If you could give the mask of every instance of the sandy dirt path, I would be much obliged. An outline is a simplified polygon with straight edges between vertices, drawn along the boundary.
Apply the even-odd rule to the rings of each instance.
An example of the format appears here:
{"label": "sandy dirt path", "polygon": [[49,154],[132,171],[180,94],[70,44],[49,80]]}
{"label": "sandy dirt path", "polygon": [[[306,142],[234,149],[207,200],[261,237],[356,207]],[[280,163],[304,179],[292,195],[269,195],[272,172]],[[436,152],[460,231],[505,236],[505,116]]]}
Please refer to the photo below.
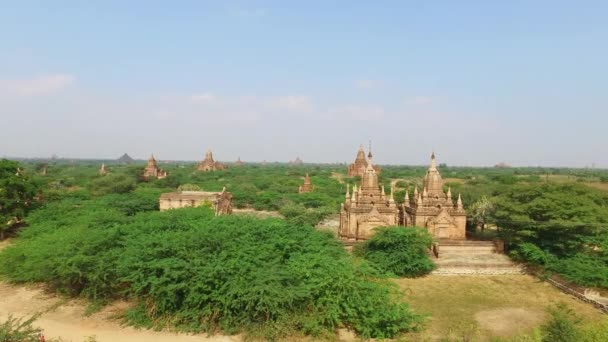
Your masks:
{"label": "sandy dirt path", "polygon": [[97,341],[128,342],[162,342],[175,341],[179,342],[200,341],[242,341],[238,336],[215,336],[176,334],[168,332],[159,332],[147,330],[139,330],[129,327],[123,327],[111,317],[127,308],[127,303],[116,303],[105,308],[101,311],[89,316],[85,316],[86,303],[79,300],[66,300],[47,294],[39,287],[14,286],[0,281],[0,320],[4,320],[9,314],[15,317],[28,317],[41,311],[42,315],[37,320],[35,325],[43,329],[46,338],[61,338],[67,341],[81,342],[90,336],[95,336]]}

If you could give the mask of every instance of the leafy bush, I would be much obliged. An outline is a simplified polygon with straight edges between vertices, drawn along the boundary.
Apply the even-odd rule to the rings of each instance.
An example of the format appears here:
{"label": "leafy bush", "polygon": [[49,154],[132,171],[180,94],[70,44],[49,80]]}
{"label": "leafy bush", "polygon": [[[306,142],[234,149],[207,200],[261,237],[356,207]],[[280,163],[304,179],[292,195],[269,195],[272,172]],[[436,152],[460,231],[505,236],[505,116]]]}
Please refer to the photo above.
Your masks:
{"label": "leafy bush", "polygon": [[581,321],[579,317],[575,314],[573,310],[563,303],[559,303],[547,309],[550,316],[550,320],[541,327],[543,334],[543,342],[579,342],[581,336],[578,327]]}
{"label": "leafy bush", "polygon": [[41,329],[34,327],[33,324],[37,317],[33,316],[27,319],[15,318],[13,316],[9,315],[6,321],[0,323],[0,342],[40,342],[39,335],[41,333]]}
{"label": "leafy bush", "polygon": [[583,286],[590,286],[608,288],[608,265],[600,259],[595,256],[586,254],[578,254],[573,257],[558,259],[548,264],[546,268],[549,270],[560,274],[568,280]]}
{"label": "leafy bush", "polygon": [[510,253],[513,258],[517,260],[522,261],[528,262],[539,265],[545,265],[549,259],[549,255],[542,250],[537,246],[531,243],[521,243]]}
{"label": "leafy bush", "polygon": [[337,327],[349,327],[364,337],[388,338],[417,328],[421,319],[410,311],[396,288],[366,263],[354,263],[340,243],[328,234],[278,219],[261,220],[249,217],[229,216],[215,217],[209,209],[193,208],[162,212],[140,213],[124,221],[102,228],[92,226],[86,215],[96,212],[95,206],[86,206],[73,221],[53,220],[39,226],[32,226],[26,237],[0,252],[0,273],[15,282],[45,282],[58,291],[73,296],[81,296],[99,301],[127,296],[140,304],[124,318],[132,324],[153,327],[172,327],[191,332],[220,330],[230,333],[245,332],[269,339],[276,339],[296,331],[317,336],[332,334]]}
{"label": "leafy bush", "polygon": [[413,277],[421,276],[431,272],[436,266],[430,259],[428,250],[431,246],[433,241],[432,236],[428,233],[426,229],[415,227],[384,227],[377,228],[375,233],[370,239],[359,245],[355,250],[355,254],[364,258],[376,266],[381,270],[398,276]]}
{"label": "leafy bush", "polygon": [[96,179],[92,181],[90,187],[92,193],[96,195],[119,194],[126,193],[131,191],[135,189],[136,185],[135,179],[123,174],[111,174]]}

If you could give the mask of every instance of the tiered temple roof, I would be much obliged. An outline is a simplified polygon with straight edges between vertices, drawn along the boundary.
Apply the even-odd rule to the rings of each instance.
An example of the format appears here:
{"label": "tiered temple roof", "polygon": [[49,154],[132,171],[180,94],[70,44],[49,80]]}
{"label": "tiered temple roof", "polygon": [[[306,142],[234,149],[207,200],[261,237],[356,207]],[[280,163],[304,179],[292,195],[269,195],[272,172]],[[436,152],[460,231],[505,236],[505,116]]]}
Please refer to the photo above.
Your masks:
{"label": "tiered temple roof", "polygon": [[202,171],[212,171],[221,170],[225,169],[225,168],[224,164],[214,161],[213,156],[211,150],[208,150],[205,155],[205,156],[204,160],[199,163],[197,167],[197,170]]}
{"label": "tiered temple roof", "polygon": [[352,195],[348,186],[345,197],[345,201],[342,205],[341,209],[339,235],[344,239],[355,240],[363,240],[367,239],[373,235],[373,229],[380,226],[389,226],[398,224],[399,216],[399,210],[394,200],[392,190],[390,195],[386,195],[384,186],[379,186],[377,173],[372,163],[371,154],[368,160],[362,176],[360,186],[353,186]]}
{"label": "tiered temple roof", "polygon": [[416,186],[413,198],[410,198],[409,194],[406,190],[404,205],[402,207],[402,225],[413,225],[421,227],[427,227],[430,233],[437,238],[448,239],[465,239],[466,213],[459,193],[456,203],[453,201],[451,189],[448,188],[447,194],[443,189],[443,181],[436,165],[435,154],[431,154],[431,162],[423,181],[423,188],[420,193]]}
{"label": "tiered temple roof", "polygon": [[[363,146],[364,145],[360,145],[356,158],[354,162],[348,166],[347,171],[347,176],[349,177],[358,176],[362,176],[364,173],[368,163]],[[378,175],[381,171],[381,168],[376,165],[372,165]],[[368,158],[372,158],[371,149],[368,153]]]}

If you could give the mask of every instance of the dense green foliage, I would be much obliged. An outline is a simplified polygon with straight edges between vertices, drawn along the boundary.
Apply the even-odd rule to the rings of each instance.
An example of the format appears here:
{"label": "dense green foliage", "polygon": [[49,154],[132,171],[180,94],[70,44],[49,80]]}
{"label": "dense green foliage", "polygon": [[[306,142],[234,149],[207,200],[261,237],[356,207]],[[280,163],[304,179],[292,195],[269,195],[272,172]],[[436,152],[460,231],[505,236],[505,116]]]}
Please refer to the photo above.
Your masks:
{"label": "dense green foliage", "polygon": [[590,286],[608,287],[608,204],[608,194],[576,184],[550,184],[516,186],[497,197],[496,222],[501,228],[501,235],[512,247],[512,256],[521,260],[544,266],[547,270],[561,274],[567,279],[581,285]]}
{"label": "dense green foliage", "polygon": [[356,247],[355,253],[369,261],[382,271],[398,276],[411,277],[415,277],[427,274],[435,269],[435,265],[431,260],[429,256],[429,250],[433,241],[432,237],[426,229],[415,227],[385,227],[376,229],[376,233],[368,240]]}
{"label": "dense green foliage", "polygon": [[3,159],[0,162],[0,241],[4,238],[5,232],[13,226],[19,223],[33,206],[35,197],[38,191],[36,183],[26,173],[22,171],[19,163]]}
{"label": "dense green foliage", "polygon": [[[41,164],[21,163],[23,178],[14,179],[16,163],[4,162],[7,171],[1,180],[25,182],[26,198],[40,200],[41,207],[30,212],[32,205],[16,210],[28,226],[20,232],[13,246],[0,253],[0,273],[15,282],[44,282],[57,291],[72,296],[82,296],[101,303],[117,298],[128,298],[139,304],[124,317],[131,324],[152,327],[173,327],[189,331],[244,331],[270,339],[298,332],[319,336],[332,333],[340,325],[352,328],[364,337],[390,337],[417,327],[421,319],[411,313],[384,275],[417,276],[430,272],[434,266],[426,254],[431,239],[423,230],[408,228],[385,228],[355,252],[364,258],[351,258],[334,239],[311,228],[327,216],[338,212],[348,183],[352,184],[360,180],[336,175],[345,171],[346,165],[248,165],[211,173],[195,172],[193,163],[162,164],[170,176],[161,180],[145,180],[141,176],[144,164],[122,165],[107,163],[108,175],[100,176],[97,171],[101,162],[49,162],[47,175],[40,175]],[[589,187],[599,185],[607,173],[600,170],[521,168],[458,168],[439,165],[442,176],[454,194],[461,193],[469,216],[469,234],[482,238],[503,237],[514,258],[540,265],[579,284],[608,287],[607,193]],[[235,207],[279,212],[285,219],[260,220],[249,217],[213,217],[206,209],[189,209],[158,213],[158,196],[180,188],[220,191],[225,185],[233,194]],[[401,203],[406,189],[420,188],[426,167],[385,166],[378,180],[388,189],[393,179],[396,183],[395,200]],[[297,194],[305,173],[310,173],[315,192]],[[0,198],[0,206],[10,198],[4,193]]]}
{"label": "dense green foliage", "polygon": [[64,201],[37,212],[30,217],[31,227],[23,232],[21,242],[3,251],[0,257],[0,273],[17,282],[45,282],[59,292],[103,301],[121,297],[133,298],[141,304],[126,316],[132,324],[161,327],[171,326],[188,331],[212,331],[220,329],[226,332],[263,332],[266,338],[274,338],[295,331],[316,335],[329,333],[339,326],[349,327],[365,337],[391,337],[417,327],[419,320],[399,298],[399,294],[392,286],[365,263],[355,263],[333,237],[306,226],[298,226],[283,220],[232,216],[216,217],[206,208],[144,213],[130,216],[117,210],[110,215],[100,215],[99,201],[84,201],[77,211],[69,211],[75,204]]}

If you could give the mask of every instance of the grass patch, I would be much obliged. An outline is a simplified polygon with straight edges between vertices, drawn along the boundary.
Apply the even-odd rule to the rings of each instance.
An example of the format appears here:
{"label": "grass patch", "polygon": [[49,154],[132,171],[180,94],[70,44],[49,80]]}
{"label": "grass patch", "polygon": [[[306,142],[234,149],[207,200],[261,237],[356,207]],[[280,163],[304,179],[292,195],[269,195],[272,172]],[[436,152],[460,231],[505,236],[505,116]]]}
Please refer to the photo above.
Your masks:
{"label": "grass patch", "polygon": [[433,341],[442,339],[455,340],[491,341],[492,337],[509,337],[532,332],[533,328],[542,324],[546,318],[546,307],[562,301],[572,308],[586,321],[596,322],[606,317],[593,307],[564,294],[546,283],[528,275],[498,276],[446,276],[432,275],[421,278],[393,280],[408,294],[407,299],[413,309],[420,313],[429,314],[431,318],[424,331],[408,336],[414,341]]}

